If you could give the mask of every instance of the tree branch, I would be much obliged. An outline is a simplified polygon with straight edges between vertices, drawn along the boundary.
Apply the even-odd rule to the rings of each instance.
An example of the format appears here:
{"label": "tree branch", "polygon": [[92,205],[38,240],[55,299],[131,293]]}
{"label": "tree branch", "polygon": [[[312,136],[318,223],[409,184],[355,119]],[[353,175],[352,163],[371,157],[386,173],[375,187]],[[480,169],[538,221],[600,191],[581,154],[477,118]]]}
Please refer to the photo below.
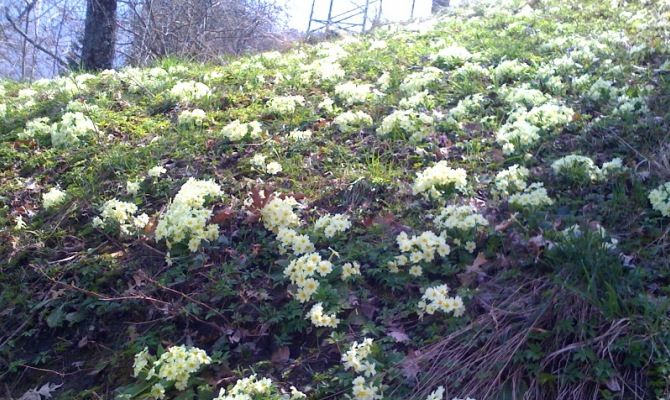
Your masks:
{"label": "tree branch", "polygon": [[63,60],[51,51],[42,46],[34,40],[27,35],[24,31],[20,29],[10,17],[9,13],[7,8],[5,8],[5,17],[15,31],[20,35],[28,42],[37,49],[41,51],[51,57],[58,62],[61,66],[68,67],[68,64]]}
{"label": "tree branch", "polygon": [[22,18],[30,12],[37,2],[37,0],[34,0],[28,3],[28,1],[26,5],[26,6],[22,12],[18,15],[18,19],[20,19]]}

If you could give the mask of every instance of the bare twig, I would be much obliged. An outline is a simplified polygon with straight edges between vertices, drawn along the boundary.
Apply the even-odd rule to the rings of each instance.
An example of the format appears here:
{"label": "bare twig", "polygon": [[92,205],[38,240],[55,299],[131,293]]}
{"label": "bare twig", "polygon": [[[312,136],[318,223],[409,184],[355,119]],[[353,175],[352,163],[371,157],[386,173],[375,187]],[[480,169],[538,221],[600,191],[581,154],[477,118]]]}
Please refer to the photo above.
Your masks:
{"label": "bare twig", "polygon": [[71,289],[93,297],[95,297],[102,301],[138,300],[142,300],[164,305],[168,305],[171,303],[150,297],[143,294],[128,296],[111,297],[70,284],[53,278],[47,274],[39,267],[31,264],[32,268],[50,281],[54,283]]}
{"label": "bare twig", "polygon": [[28,36],[29,35],[16,25],[16,24],[9,15],[9,10],[5,7],[5,17],[15,31],[25,39],[29,43],[37,49],[41,51],[52,58],[61,65],[65,67],[69,67],[67,63],[51,51],[47,49]]}
{"label": "bare twig", "polygon": [[199,305],[212,312],[218,316],[224,321],[229,324],[232,322],[224,315],[217,310],[210,306],[202,302],[197,300],[186,294],[177,290],[173,289],[163,285],[159,282],[150,277],[145,273],[143,273],[143,277],[153,284],[162,289],[171,293],[178,295],[191,302]]}

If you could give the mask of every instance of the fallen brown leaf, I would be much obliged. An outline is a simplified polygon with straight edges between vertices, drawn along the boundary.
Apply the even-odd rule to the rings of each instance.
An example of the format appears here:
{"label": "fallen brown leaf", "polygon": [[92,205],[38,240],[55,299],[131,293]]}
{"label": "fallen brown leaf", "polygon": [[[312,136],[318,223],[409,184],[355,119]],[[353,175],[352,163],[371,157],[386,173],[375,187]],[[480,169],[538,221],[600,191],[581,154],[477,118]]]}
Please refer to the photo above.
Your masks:
{"label": "fallen brown leaf", "polygon": [[406,342],[410,340],[409,336],[407,335],[402,327],[393,327],[388,333],[389,336],[393,338],[396,342],[402,343]]}
{"label": "fallen brown leaf", "polygon": [[287,363],[290,357],[290,350],[288,346],[283,346],[278,348],[272,353],[271,358],[271,362],[277,364],[283,364]]}
{"label": "fallen brown leaf", "polygon": [[153,233],[155,231],[157,224],[157,218],[155,217],[151,217],[149,220],[149,221],[143,230],[145,234],[149,235]]}
{"label": "fallen brown leaf", "polygon": [[417,376],[422,371],[417,360],[420,354],[420,352],[416,350],[409,350],[404,360],[400,363],[401,371],[404,377],[408,379],[416,380]]}
{"label": "fallen brown leaf", "polygon": [[510,227],[514,222],[511,218],[498,224],[494,228],[496,232],[500,232],[504,231]]}
{"label": "fallen brown leaf", "polygon": [[234,217],[236,213],[230,207],[226,207],[226,208],[219,210],[215,212],[211,219],[211,223],[218,224],[220,225],[230,220]]}
{"label": "fallen brown leaf", "polygon": [[478,276],[485,274],[480,267],[484,265],[489,262],[483,252],[479,252],[472,264],[466,267],[465,272],[458,274],[458,278],[463,286],[469,286],[474,283]]}

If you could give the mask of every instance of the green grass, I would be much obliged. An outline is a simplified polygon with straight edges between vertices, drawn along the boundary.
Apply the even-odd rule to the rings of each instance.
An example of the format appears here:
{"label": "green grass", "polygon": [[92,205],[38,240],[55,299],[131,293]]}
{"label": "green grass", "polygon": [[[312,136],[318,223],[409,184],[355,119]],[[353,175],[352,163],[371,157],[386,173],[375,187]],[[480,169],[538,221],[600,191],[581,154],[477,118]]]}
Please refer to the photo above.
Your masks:
{"label": "green grass", "polygon": [[[523,3],[454,9],[418,31],[409,25],[377,30],[363,36],[312,45],[297,44],[286,52],[225,59],[220,66],[165,59],[152,69],[120,71],[112,75],[95,75],[75,94],[64,90],[64,78],[40,84],[1,81],[0,104],[8,107],[0,122],[0,380],[13,398],[55,379],[64,385],[52,393],[55,399],[122,398],[149,399],[149,387],[159,380],[132,377],[133,357],[146,347],[153,356],[179,344],[202,348],[213,362],[193,373],[184,391],[163,379],[169,398],[212,400],[219,389],[253,373],[274,381],[270,400],[295,385],[313,399],[352,395],[352,381],[361,374],[344,367],[341,358],[355,340],[375,339],[370,357],[378,373],[365,379],[390,399],[422,399],[442,385],[450,398],[501,399],[521,398],[664,398],[670,395],[670,322],[668,318],[670,221],[650,205],[648,192],[670,179],[666,144],[670,130],[670,82],[665,68],[668,7],[658,2],[630,1],[616,8],[610,2],[543,0],[533,13],[518,12]],[[334,264],[309,302],[300,303],[284,269],[301,255],[280,249],[276,234],[266,228],[260,210],[269,199],[291,196],[298,200],[296,233],[308,235],[318,255]],[[184,183],[190,178],[215,180],[224,195],[203,201],[219,236],[190,251],[185,240],[170,248],[154,231]],[[444,237],[450,253],[405,265],[394,274],[388,263],[403,253],[396,239],[401,234],[441,233],[432,219],[447,205],[472,205],[490,224],[479,232],[456,228]],[[539,136],[509,154],[495,135],[531,107],[508,103],[504,96],[511,87],[537,89],[575,113],[555,129],[537,125]],[[428,67],[441,67],[442,77],[424,87],[434,99],[412,110],[435,118],[420,140],[409,140],[417,130],[397,128],[383,137],[376,130],[411,94],[399,89],[406,77]],[[57,124],[69,107],[79,109],[97,126],[76,145],[55,149],[49,136],[18,140],[29,120],[44,117]],[[496,174],[516,163],[531,170],[527,183],[543,182],[553,205],[518,209],[493,191]],[[441,161],[467,172],[467,188],[430,198],[412,190],[417,174]],[[627,169],[594,182],[575,170],[568,178],[555,176],[550,163],[571,153],[590,157],[597,166],[619,156]],[[92,224],[110,198],[132,203],[150,222],[125,236],[117,223],[99,229]],[[441,311],[420,316],[418,305],[426,289],[444,284],[465,302],[464,316]],[[348,106],[334,94],[336,85],[350,81],[370,84],[382,94],[365,103]],[[331,122],[344,111],[362,111],[373,117],[373,127],[343,134]],[[261,122],[262,135],[231,142],[220,131],[233,120]],[[313,226],[320,216],[338,213],[347,214],[353,226],[329,238]],[[302,95],[306,102],[290,115],[271,115],[266,105],[274,96]],[[183,80],[207,84],[210,96],[181,102],[169,90]],[[445,64],[436,55],[446,46],[460,46],[472,53],[464,68]],[[313,326],[308,313],[316,301],[341,321],[335,328]],[[496,79],[494,68],[507,59],[528,64],[519,77]],[[178,126],[179,112],[198,108],[207,113],[203,126]],[[589,99],[589,89],[599,79],[611,81],[614,88],[608,101]],[[312,63],[321,61],[328,67],[338,64],[346,75],[331,81],[319,79]],[[56,186],[68,193],[66,202],[45,211],[41,196]],[[274,176],[250,164],[258,153],[283,166]],[[641,99],[644,110],[628,114],[617,111],[624,96]],[[361,274],[344,281],[339,276],[345,262],[359,262]],[[303,143],[287,140],[292,130],[312,130],[312,139]],[[459,115],[453,112],[472,94],[477,104]],[[160,178],[149,178],[146,172],[158,165],[168,170]],[[317,106],[326,97],[336,100],[333,113]],[[18,92],[29,87],[36,91],[29,106]],[[127,193],[126,181],[141,181],[137,194]],[[411,264],[422,266],[422,276],[409,274]],[[391,76],[386,88],[377,81],[384,72]],[[474,252],[464,248],[467,241],[476,243]],[[565,232],[578,225],[579,235]]]}

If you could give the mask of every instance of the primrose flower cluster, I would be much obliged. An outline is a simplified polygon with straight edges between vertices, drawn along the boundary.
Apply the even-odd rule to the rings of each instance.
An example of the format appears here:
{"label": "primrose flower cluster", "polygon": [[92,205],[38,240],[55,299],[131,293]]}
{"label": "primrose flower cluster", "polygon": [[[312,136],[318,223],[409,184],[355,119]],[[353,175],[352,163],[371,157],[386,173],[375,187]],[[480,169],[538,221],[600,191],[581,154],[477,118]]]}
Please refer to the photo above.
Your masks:
{"label": "primrose flower cluster", "polygon": [[266,162],[266,157],[261,154],[255,154],[250,161],[251,164],[258,169],[271,175],[275,175],[283,171],[283,169],[280,163],[276,162],[277,161]]}
{"label": "primrose flower cluster", "polygon": [[445,257],[450,254],[451,250],[450,246],[446,243],[446,239],[445,235],[437,235],[431,231],[424,231],[421,235],[409,237],[406,232],[402,232],[396,237],[396,241],[402,253],[408,253],[408,256],[403,255],[400,257],[396,257],[395,266],[401,266],[409,262],[414,264],[409,271],[410,275],[417,276],[421,276],[423,272],[421,266],[415,265],[424,262],[429,263],[434,260],[436,254],[441,257]]}
{"label": "primrose flower cluster", "polygon": [[365,338],[361,343],[354,341],[348,351],[342,354],[341,360],[346,371],[347,370],[352,369],[355,373],[363,374],[368,377],[374,376],[376,373],[375,364],[374,360],[369,359],[372,352],[373,343],[373,339],[369,338]]}
{"label": "primrose flower cluster", "polygon": [[[130,195],[135,195],[140,192],[142,181],[143,183],[144,178],[137,178],[126,181],[126,192]],[[153,167],[148,170],[146,176],[155,180],[167,172],[167,169],[162,166],[158,165]]]}
{"label": "primrose flower cluster", "polygon": [[525,115],[525,119],[532,124],[538,127],[544,131],[549,131],[549,132],[558,130],[570,123],[575,113],[572,108],[551,101],[544,104],[534,107]]}
{"label": "primrose flower cluster", "polygon": [[134,372],[133,377],[143,377],[148,381],[159,379],[151,388],[151,397],[157,399],[161,399],[165,398],[165,393],[168,388],[164,386],[164,382],[172,383],[177,390],[185,390],[192,375],[196,373],[204,366],[211,364],[212,361],[205,351],[194,347],[178,346],[172,346],[157,359],[149,353],[147,348],[135,355],[133,368]]}
{"label": "primrose flower cluster", "polygon": [[374,95],[371,84],[358,84],[354,82],[345,82],[347,83],[340,84],[335,87],[335,96],[339,99],[346,105],[351,105],[364,103],[373,97]]}
{"label": "primrose flower cluster", "polygon": [[29,109],[33,107],[37,104],[36,97],[38,96],[38,92],[31,88],[23,88],[18,91],[17,97],[20,102],[15,107],[19,110]]}
{"label": "primrose flower cluster", "polygon": [[31,120],[26,123],[25,129],[18,134],[18,138],[21,140],[29,140],[34,138],[45,137],[50,136],[52,131],[52,127],[49,122],[49,118],[45,117],[40,118],[36,118]]}
{"label": "primrose flower cluster", "polygon": [[296,106],[302,106],[305,104],[305,100],[303,96],[280,96],[272,98],[269,102],[267,106],[270,113],[273,113],[279,115],[284,115],[293,114],[296,110]]}
{"label": "primrose flower cluster", "polygon": [[169,249],[175,243],[180,243],[188,238],[188,247],[191,252],[197,251],[203,241],[212,241],[218,237],[218,226],[214,224],[208,224],[212,211],[205,207],[206,200],[219,198],[222,194],[220,187],[211,180],[197,180],[192,177],[183,185],[165,212],[160,218],[156,228],[156,240],[165,240]]}
{"label": "primrose flower cluster", "polygon": [[203,124],[206,120],[207,116],[205,111],[201,109],[195,109],[193,110],[185,110],[180,113],[178,117],[178,121],[179,125],[184,126],[199,126]]}
{"label": "primrose flower cluster", "polygon": [[524,119],[518,119],[514,121],[506,123],[496,134],[496,141],[502,145],[503,152],[508,155],[512,154],[519,149],[529,148],[540,139],[540,129],[526,120]]}
{"label": "primrose flower cluster", "polygon": [[490,74],[489,69],[484,67],[478,63],[474,63],[468,62],[463,65],[455,70],[452,74],[452,78],[457,80],[464,81],[484,80],[488,78]]}
{"label": "primrose flower cluster", "polygon": [[51,142],[54,147],[69,147],[74,146],[80,143],[81,139],[91,135],[96,131],[96,127],[92,120],[80,112],[69,112],[62,115],[61,122],[53,124],[51,131]]}
{"label": "primrose flower cluster", "polygon": [[553,204],[554,202],[548,195],[547,191],[543,183],[539,182],[531,184],[523,190],[523,192],[512,194],[508,200],[510,204],[522,209],[539,209]]}
{"label": "primrose flower cluster", "polygon": [[658,187],[651,191],[648,197],[652,205],[653,209],[661,213],[665,217],[670,217],[670,182],[666,182]]}
{"label": "primrose flower cluster", "polygon": [[[262,208],[261,215],[266,228],[276,233],[276,238],[279,243],[280,253],[284,254],[288,250],[292,250],[293,254],[298,257],[290,261],[283,273],[297,289],[293,294],[296,299],[302,303],[308,302],[321,285],[318,277],[325,277],[333,271],[333,264],[328,260],[323,259],[319,253],[315,251],[315,247],[308,235],[298,233],[294,228],[300,224],[300,220],[293,210],[298,203],[291,197],[283,199],[276,196]],[[315,225],[315,229],[324,231],[326,237],[331,238],[338,233],[346,231],[351,225],[347,216],[340,214],[322,216]],[[314,326],[336,328],[340,321],[335,314],[326,314],[322,303],[315,303],[305,318],[310,320]],[[360,265],[356,263],[347,263],[343,266],[342,280],[357,274],[360,275]]]}
{"label": "primrose flower cluster", "polygon": [[258,379],[255,374],[246,378],[240,379],[236,381],[235,385],[231,387],[228,391],[222,388],[217,397],[213,400],[224,400],[251,399],[256,395],[265,396],[270,394],[272,387],[272,381],[267,378]]}
{"label": "primrose flower cluster", "polygon": [[418,173],[413,185],[413,190],[414,194],[421,194],[430,199],[438,199],[446,194],[450,194],[455,190],[464,192],[467,185],[467,175],[465,170],[461,168],[453,169],[449,167],[446,160],[442,160],[431,167],[427,168],[422,172]]}
{"label": "primrose flower cluster", "polygon": [[93,226],[97,227],[101,227],[113,225],[118,228],[121,234],[128,235],[145,227],[149,221],[149,216],[144,213],[136,215],[138,208],[135,204],[114,199],[105,202],[100,209],[101,213],[100,216],[93,219]]}
{"label": "primrose flower cluster", "polygon": [[330,98],[329,96],[325,96],[322,100],[317,106],[317,108],[324,111],[328,114],[330,114],[334,112],[335,101]]}
{"label": "primrose flower cluster", "polygon": [[400,109],[409,110],[416,110],[421,108],[430,109],[432,108],[435,101],[434,95],[429,94],[428,90],[424,90],[408,97],[406,97],[400,100],[399,105]]}
{"label": "primrose flower cluster", "polygon": [[95,115],[101,111],[101,109],[98,105],[94,104],[90,104],[84,101],[72,100],[67,105],[64,110],[66,112],[79,112],[84,113],[89,115]]}
{"label": "primrose flower cluster", "polygon": [[355,400],[379,400],[383,399],[380,387],[374,384],[374,382],[369,382],[362,376],[357,376],[352,382],[352,394]]}
{"label": "primrose flower cluster", "polygon": [[552,169],[557,176],[564,177],[574,182],[595,181],[600,181],[604,180],[610,176],[625,171],[622,159],[616,158],[608,162],[603,163],[602,168],[597,167],[593,160],[588,157],[572,154],[556,160],[551,165]]}
{"label": "primrose flower cluster", "polygon": [[581,180],[581,178],[591,181],[595,181],[599,176],[599,170],[593,161],[588,157],[573,154],[561,158],[553,162],[551,166],[555,174],[561,176],[565,176],[574,180]]}
{"label": "primrose flower cluster", "polygon": [[517,164],[515,164],[497,173],[494,179],[492,191],[502,197],[506,197],[514,193],[524,190],[527,186],[527,181],[530,171],[526,168]]}
{"label": "primrose flower cluster", "polygon": [[586,95],[590,99],[595,102],[606,102],[617,97],[619,92],[619,91],[614,85],[612,81],[606,80],[599,78],[589,89]]}
{"label": "primrose flower cluster", "polygon": [[313,135],[312,131],[310,130],[294,130],[289,133],[288,139],[293,142],[306,142],[310,141]]}
{"label": "primrose flower cluster", "polygon": [[292,260],[284,270],[284,275],[298,288],[295,294],[296,299],[302,303],[309,301],[313,295],[318,290],[320,282],[316,279],[317,275],[324,277],[332,272],[333,266],[331,262],[323,259],[319,253],[314,252],[303,255],[296,259]]}
{"label": "primrose flower cluster", "polygon": [[298,400],[307,398],[305,394],[292,387],[290,394],[279,394],[274,386],[273,382],[268,378],[259,378],[254,374],[249,377],[237,380],[235,384],[227,390],[222,388],[213,400]]}
{"label": "primrose flower cluster", "polygon": [[620,115],[624,117],[630,116],[643,115],[648,113],[649,109],[646,103],[646,99],[641,97],[634,97],[632,98],[626,95],[622,95],[617,98],[617,105],[613,112],[614,115]]}
{"label": "primrose flower cluster", "polygon": [[361,264],[356,261],[353,262],[348,262],[342,265],[342,271],[341,278],[342,280],[346,280],[354,276],[361,276],[360,265]]}
{"label": "primrose flower cluster", "polygon": [[151,168],[147,171],[147,176],[151,178],[159,178],[161,175],[166,173],[167,171],[165,167],[159,165]]}
{"label": "primrose flower cluster", "polygon": [[293,229],[286,227],[280,227],[277,233],[277,238],[280,248],[280,253],[285,253],[289,248],[295,255],[299,255],[314,252],[315,248],[308,235],[300,234]]}
{"label": "primrose flower cluster", "polygon": [[503,87],[500,91],[506,103],[513,108],[524,107],[534,107],[543,104],[548,101],[549,101],[550,97],[538,89],[531,88],[525,84],[523,85],[509,88]]}
{"label": "primrose flower cluster", "polygon": [[250,164],[255,167],[263,171],[265,170],[266,163],[267,157],[262,154],[258,153],[257,152],[250,160]]}
{"label": "primrose flower cluster", "polygon": [[553,102],[549,102],[544,104],[534,107],[529,111],[522,109],[517,109],[511,113],[506,123],[500,128],[496,134],[496,140],[502,147],[504,153],[508,155],[531,147],[540,140],[541,136],[546,133],[553,133],[558,131],[571,122],[575,111],[568,107]]}
{"label": "primrose flower cluster", "polygon": [[379,88],[384,91],[388,90],[390,87],[392,82],[392,78],[389,72],[387,72],[389,71],[385,72],[377,79],[376,83]]}
{"label": "primrose flower cluster", "polygon": [[348,111],[339,115],[333,120],[333,124],[337,126],[340,130],[345,133],[349,133],[366,128],[372,126],[373,122],[372,118],[369,115],[362,111]]}
{"label": "primrose flower cluster", "polygon": [[[445,390],[444,386],[439,386],[439,387],[428,395],[425,400],[444,400]],[[461,399],[455,397],[451,399],[454,400],[476,400],[474,399],[469,397]]]}
{"label": "primrose flower cluster", "polygon": [[432,116],[410,110],[397,110],[383,119],[381,126],[377,129],[377,133],[381,136],[391,136],[394,132],[398,132],[404,136],[408,136],[412,140],[417,141],[423,138],[431,128],[434,121]]}
{"label": "primrose flower cluster", "polygon": [[493,73],[496,81],[501,82],[509,81],[518,79],[523,75],[529,72],[530,68],[528,64],[517,60],[504,60],[495,67]]}
{"label": "primrose flower cluster", "polygon": [[130,195],[136,195],[139,191],[141,187],[141,180],[128,180],[126,183],[126,192]]}
{"label": "primrose flower cluster", "polygon": [[261,211],[261,218],[266,228],[274,233],[278,233],[281,228],[285,228],[298,226],[300,224],[300,220],[297,214],[293,211],[294,207],[298,206],[298,202],[292,197],[283,198],[275,197],[265,205]]}
{"label": "primrose flower cluster", "polygon": [[254,121],[247,123],[242,123],[238,120],[235,120],[225,126],[221,131],[221,135],[231,141],[234,142],[240,141],[247,138],[257,138],[261,136],[263,131],[260,122]]}
{"label": "primrose flower cluster", "polygon": [[443,400],[444,398],[445,389],[443,386],[439,386],[439,387],[428,395],[425,400]]}
{"label": "primrose flower cluster", "polygon": [[454,231],[467,232],[472,232],[478,229],[489,225],[487,220],[482,215],[478,213],[475,207],[467,205],[460,206],[450,205],[441,209],[439,213],[433,220],[434,224],[441,229]]}
{"label": "primrose flower cluster", "polygon": [[42,206],[47,210],[58,206],[62,204],[66,200],[67,196],[66,192],[63,191],[58,188],[54,187],[47,192],[42,195]]}
{"label": "primrose flower cluster", "polygon": [[375,400],[382,399],[381,390],[371,379],[376,375],[376,363],[372,357],[373,340],[369,338],[365,338],[360,344],[356,341],[354,341],[348,351],[343,354],[341,360],[345,370],[352,370],[359,375],[352,382],[353,386],[352,391],[353,398],[356,400]]}
{"label": "primrose flower cluster", "polygon": [[451,46],[445,47],[439,50],[435,56],[435,59],[438,65],[442,65],[448,68],[456,67],[463,64],[469,60],[473,57],[472,53],[465,48],[457,45],[453,45]]}
{"label": "primrose flower cluster", "polygon": [[308,65],[304,66],[304,72],[303,79],[306,81],[314,80],[318,83],[324,83],[338,82],[346,76],[346,72],[342,68],[340,64],[337,61],[327,60],[317,60]]}
{"label": "primrose flower cluster", "polygon": [[418,304],[420,315],[427,314],[432,315],[438,311],[448,314],[451,313],[453,316],[458,317],[462,316],[465,312],[465,307],[462,298],[458,296],[449,297],[449,289],[447,284],[427,288]]}
{"label": "primrose flower cluster", "polygon": [[307,317],[315,327],[325,327],[336,328],[340,321],[335,314],[328,314],[324,313],[323,306],[321,302],[314,304],[309,312]]}
{"label": "primrose flower cluster", "polygon": [[316,222],[314,226],[315,230],[323,231],[325,237],[330,239],[339,233],[344,233],[351,227],[351,223],[347,215],[340,214],[336,214],[334,215],[326,215],[319,218]]}
{"label": "primrose flower cluster", "polygon": [[179,82],[172,87],[170,91],[171,96],[178,99],[183,102],[187,103],[205,98],[211,95],[211,91],[209,87],[201,82],[189,81],[185,81],[183,82]]}
{"label": "primrose flower cluster", "polygon": [[451,108],[448,113],[448,117],[454,121],[460,121],[469,118],[473,118],[483,113],[484,109],[483,104],[485,100],[483,94],[476,94],[470,95],[460,100],[455,107]]}
{"label": "primrose flower cluster", "polygon": [[128,90],[132,93],[140,93],[147,89],[150,92],[157,92],[165,87],[170,77],[168,71],[162,68],[155,67],[146,69],[134,68],[126,68],[119,73],[119,78],[123,81],[128,83]]}
{"label": "primrose flower cluster", "polygon": [[442,70],[434,67],[426,67],[421,71],[407,75],[401,83],[400,90],[408,95],[412,95],[422,91],[441,80],[444,74]]}

